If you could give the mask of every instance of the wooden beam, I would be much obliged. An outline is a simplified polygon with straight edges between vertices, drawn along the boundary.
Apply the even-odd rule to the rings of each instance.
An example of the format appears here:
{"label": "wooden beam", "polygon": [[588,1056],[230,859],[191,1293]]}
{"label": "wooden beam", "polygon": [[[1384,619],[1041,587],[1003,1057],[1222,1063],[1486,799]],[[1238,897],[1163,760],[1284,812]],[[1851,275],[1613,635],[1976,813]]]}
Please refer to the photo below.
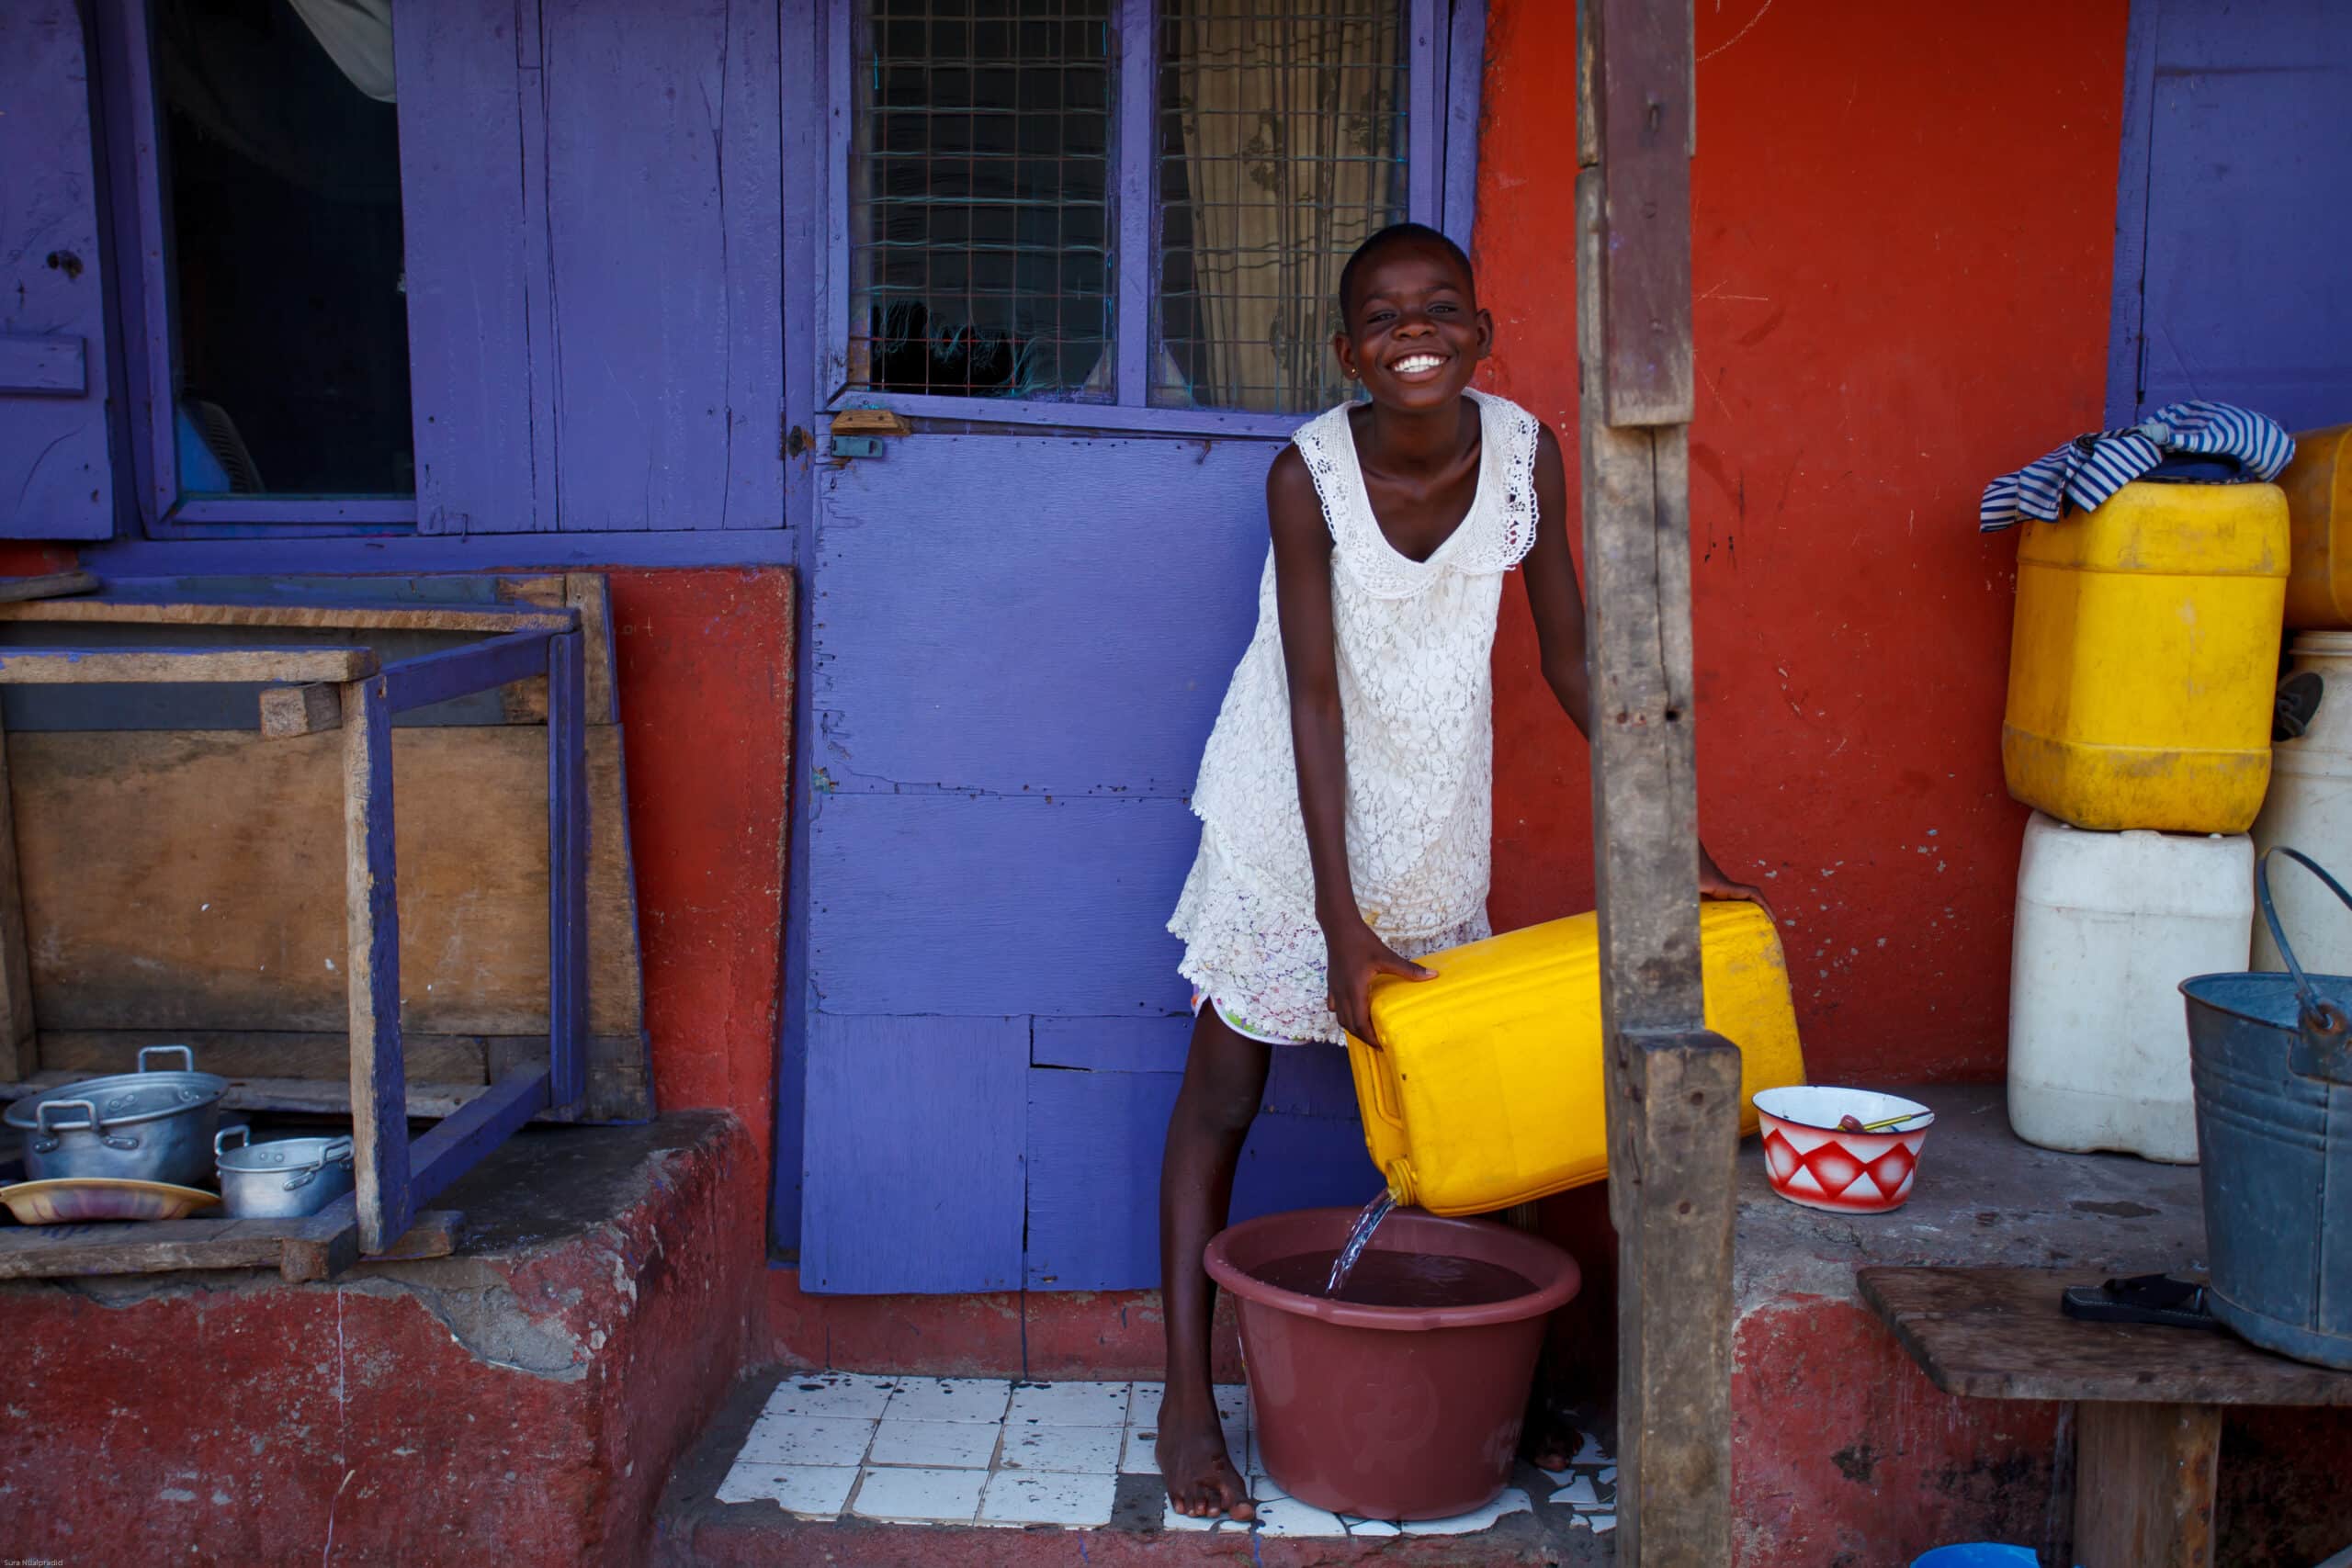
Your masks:
{"label": "wooden beam", "polygon": [[335,683],[319,682],[301,685],[267,687],[258,695],[262,734],[267,739],[291,739],[339,729],[342,720],[341,688]]}
{"label": "wooden beam", "polygon": [[379,675],[343,686],[347,975],[350,1051],[349,1081],[354,1125],[356,1209],[361,1249],[377,1254],[407,1228],[413,1213],[400,1015],[399,926],[395,875],[390,712],[385,680]]}
{"label": "wooden beam", "polygon": [[2222,1418],[2220,1409],[2211,1405],[2085,1403],[2078,1407],[2078,1449],[2074,1543],[2082,1568],[2210,1568],[2214,1560],[2214,1516]]}
{"label": "wooden beam", "polygon": [[577,615],[563,606],[426,605],[372,603],[155,603],[99,598],[75,599],[50,598],[21,604],[0,603],[0,622],[17,621],[128,625],[164,625],[456,632],[492,635],[526,630],[558,632],[575,629]]}
{"label": "wooden beam", "polygon": [[457,648],[397,661],[384,668],[391,712],[398,713],[503,685],[548,671],[549,634],[526,629]]}
{"label": "wooden beam", "polygon": [[[302,1222],[285,1239],[277,1265],[283,1279],[290,1282],[313,1282],[335,1278],[360,1262],[355,1195],[347,1193],[328,1208]],[[419,1213],[411,1227],[382,1251],[367,1260],[375,1262],[408,1261],[449,1256],[462,1237],[463,1215],[456,1211],[436,1210]]]}
{"label": "wooden beam", "polygon": [[[345,1269],[356,1259],[356,1225],[349,1195],[320,1215],[288,1220],[190,1219],[175,1221],[0,1227],[0,1280],[275,1268],[288,1280],[323,1280],[341,1270],[329,1266],[341,1252]],[[462,1214],[444,1210],[419,1214],[416,1224],[380,1256],[382,1261],[447,1257],[462,1235]]]}
{"label": "wooden beam", "polygon": [[616,724],[616,679],[609,589],[606,577],[599,573],[571,573],[565,578],[567,602],[579,613],[585,675],[585,723],[592,726]]}
{"label": "wooden beam", "polygon": [[551,1100],[555,1110],[576,1112],[586,1096],[588,937],[586,889],[589,847],[585,745],[586,670],[582,634],[570,633],[549,639],[548,752],[549,1019]]}
{"label": "wooden beam", "polygon": [[39,1070],[40,1058],[14,821],[13,797],[9,784],[5,726],[0,726],[0,1077],[15,1081]]}
{"label": "wooden beam", "polygon": [[0,603],[15,603],[95,592],[100,586],[99,579],[88,571],[74,570],[58,573],[0,580]]}
{"label": "wooden beam", "polygon": [[376,653],[364,648],[127,649],[0,648],[0,684],[217,683],[344,682],[364,679],[379,669]]}
{"label": "wooden beam", "polygon": [[1738,1130],[1739,1052],[1704,1027],[1698,925],[1686,424],[1690,417],[1689,175],[1692,24],[1689,0],[1582,0],[1579,11],[1578,338],[1582,374],[1580,450],[1589,607],[1588,658],[1612,1217],[1621,1235],[1617,1562],[1633,1568],[1730,1562],[1730,1380],[1734,1168]]}
{"label": "wooden beam", "polygon": [[[271,1111],[328,1116],[348,1116],[354,1113],[349,1084],[339,1079],[278,1077],[234,1077],[220,1102],[226,1111]],[[481,1081],[410,1081],[406,1093],[406,1110],[412,1117],[428,1119],[454,1114],[487,1090]],[[27,1080],[0,1084],[0,1101],[11,1101],[48,1089],[98,1075],[87,1068],[65,1069],[45,1068]]]}
{"label": "wooden beam", "polygon": [[500,1146],[522,1126],[550,1105],[548,1074],[540,1066],[505,1077],[417,1139],[413,1146],[413,1172],[412,1190],[420,1204],[429,1202]]}
{"label": "wooden beam", "polygon": [[1694,409],[1690,200],[1695,113],[1692,7],[1689,0],[1582,0],[1580,26],[1584,165],[1596,172],[1610,243],[1600,254],[1596,277],[1602,376],[1598,385],[1608,424],[1619,427],[1688,425]]}

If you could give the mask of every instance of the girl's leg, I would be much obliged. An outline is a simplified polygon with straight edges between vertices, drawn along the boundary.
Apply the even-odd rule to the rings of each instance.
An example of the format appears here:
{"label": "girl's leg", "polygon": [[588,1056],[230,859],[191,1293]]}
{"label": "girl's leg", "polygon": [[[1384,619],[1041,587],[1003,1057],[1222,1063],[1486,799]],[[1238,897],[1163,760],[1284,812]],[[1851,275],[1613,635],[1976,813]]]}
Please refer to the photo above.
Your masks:
{"label": "girl's leg", "polygon": [[1215,1289],[1202,1264],[1205,1246],[1227,1223],[1234,1178],[1244,1140],[1259,1109],[1270,1066],[1271,1047],[1233,1032],[1211,1004],[1201,1007],[1165,1145],[1159,1210],[1164,1319],[1167,1348],[1166,1384],[1159,1422],[1157,1457],[1173,1507],[1187,1516],[1252,1517],[1245,1484],[1226,1450],[1212,1388],[1211,1332]]}

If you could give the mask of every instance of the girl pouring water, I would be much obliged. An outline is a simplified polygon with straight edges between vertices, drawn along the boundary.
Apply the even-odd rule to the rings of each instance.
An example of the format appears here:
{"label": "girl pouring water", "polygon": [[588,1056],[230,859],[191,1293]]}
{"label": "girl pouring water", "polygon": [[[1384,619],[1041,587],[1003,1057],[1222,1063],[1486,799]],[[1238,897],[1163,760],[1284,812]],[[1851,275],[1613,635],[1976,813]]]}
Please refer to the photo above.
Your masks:
{"label": "girl pouring water", "polygon": [[[1366,999],[1374,975],[1430,977],[1413,958],[1487,937],[1492,754],[1490,655],[1505,572],[1521,566],[1548,684],[1579,732],[1589,728],[1584,613],[1568,540],[1564,462],[1553,431],[1521,408],[1468,387],[1494,336],[1464,252],[1435,229],[1405,223],[1374,234],[1342,269],[1334,350],[1343,371],[1370,395],[1309,421],[1274,460],[1266,483],[1272,548],[1259,587],[1259,619],[1209,739],[1193,803],[1203,823],[1200,849],[1169,927],[1186,945],[1180,971],[1193,987],[1196,1025],[1165,1146],[1159,1214],[1168,1369],[1156,1452],[1173,1507],[1187,1516],[1253,1517],[1246,1487],[1226,1450],[1210,1384],[1211,1283],[1201,1262],[1207,1241],[1226,1224],[1237,1162],[1263,1091],[1272,1045],[1357,1038],[1376,1046]],[[1702,846],[1696,869],[1702,896],[1763,901],[1756,888],[1729,882]]]}

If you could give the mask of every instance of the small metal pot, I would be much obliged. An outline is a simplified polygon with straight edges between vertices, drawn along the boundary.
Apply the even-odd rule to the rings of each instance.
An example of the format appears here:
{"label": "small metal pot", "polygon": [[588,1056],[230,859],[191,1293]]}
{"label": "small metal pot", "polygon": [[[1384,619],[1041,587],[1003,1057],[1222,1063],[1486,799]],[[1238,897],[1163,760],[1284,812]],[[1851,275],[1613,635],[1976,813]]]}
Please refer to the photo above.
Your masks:
{"label": "small metal pot", "polygon": [[252,1145],[249,1127],[238,1126],[221,1130],[214,1139],[220,1185],[228,1215],[234,1218],[290,1218],[314,1214],[354,1187],[353,1140],[347,1135],[330,1137],[293,1137]]}
{"label": "small metal pot", "polygon": [[[140,1070],[61,1086],[16,1102],[6,1113],[6,1123],[24,1133],[24,1162],[28,1181],[103,1178],[197,1187],[209,1174],[211,1140],[217,1129],[227,1079],[194,1069],[192,1050],[184,1044],[144,1047],[139,1052]],[[149,1057],[176,1052],[184,1064],[180,1070],[149,1069]]]}

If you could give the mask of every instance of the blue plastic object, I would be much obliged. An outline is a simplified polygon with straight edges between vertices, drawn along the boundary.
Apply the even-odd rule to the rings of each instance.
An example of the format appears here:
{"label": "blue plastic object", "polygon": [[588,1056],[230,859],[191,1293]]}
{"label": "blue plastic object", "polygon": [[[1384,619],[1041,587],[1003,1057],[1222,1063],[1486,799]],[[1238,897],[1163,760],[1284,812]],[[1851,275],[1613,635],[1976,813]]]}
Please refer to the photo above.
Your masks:
{"label": "blue plastic object", "polygon": [[1991,1543],[1964,1543],[1938,1548],[1915,1560],[1910,1568],[2033,1568],[2039,1560],[2034,1550],[2018,1546]]}
{"label": "blue plastic object", "polygon": [[2318,1365],[2352,1371],[2352,1227],[2327,1222],[2352,1207],[2352,977],[2305,976],[2280,928],[2267,884],[2270,858],[2284,853],[2321,878],[2349,908],[2352,896],[2330,874],[2297,851],[2279,846],[2264,856],[2256,875],[2258,904],[2290,973],[2212,975],[2184,981],[2211,1275],[2207,1305],[2225,1325],[2256,1346]]}

